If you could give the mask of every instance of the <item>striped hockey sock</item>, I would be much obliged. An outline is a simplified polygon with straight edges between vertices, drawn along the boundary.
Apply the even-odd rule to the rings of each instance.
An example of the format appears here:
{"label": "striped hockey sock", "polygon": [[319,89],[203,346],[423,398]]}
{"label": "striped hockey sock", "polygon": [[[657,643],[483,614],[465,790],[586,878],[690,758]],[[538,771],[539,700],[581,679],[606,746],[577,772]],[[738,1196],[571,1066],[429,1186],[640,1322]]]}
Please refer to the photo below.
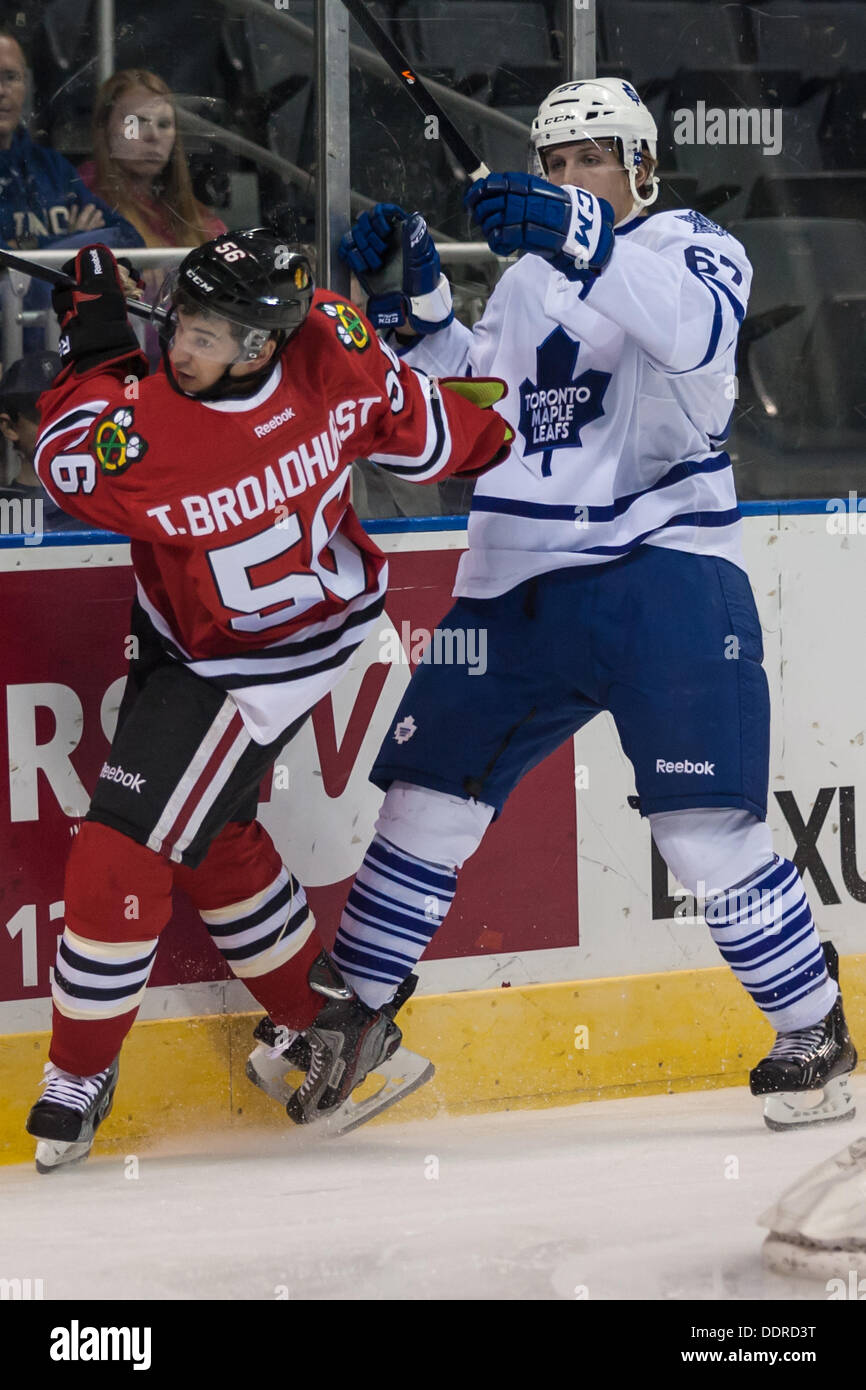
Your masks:
{"label": "striped hockey sock", "polygon": [[400,850],[378,834],[371,843],[349,893],[332,954],[343,975],[367,1005],[377,1009],[390,1000],[398,986],[417,963],[447,913],[456,891],[457,872],[446,866],[425,861]]}
{"label": "striped hockey sock", "polygon": [[310,1025],[322,1006],[322,997],[311,989],[308,982],[309,969],[322,948],[303,887],[284,865],[267,887],[247,899],[217,908],[200,908],[200,914],[214,942],[236,976],[240,978],[276,1024],[287,1026],[295,1033]]}
{"label": "striped hockey sock", "polygon": [[93,1075],[107,1067],[116,1056],[136,1017],[156,954],[157,940],[115,943],[84,939],[67,926],[60,940],[53,975],[53,1030],[49,1056],[54,1064],[73,1075]]}
{"label": "striped hockey sock", "polygon": [[826,1016],[835,1002],[838,987],[828,975],[820,941],[798,871],[790,861],[774,856],[774,861],[745,882],[708,898],[705,915],[712,937],[725,960],[776,1032],[789,1032],[814,1025]]}

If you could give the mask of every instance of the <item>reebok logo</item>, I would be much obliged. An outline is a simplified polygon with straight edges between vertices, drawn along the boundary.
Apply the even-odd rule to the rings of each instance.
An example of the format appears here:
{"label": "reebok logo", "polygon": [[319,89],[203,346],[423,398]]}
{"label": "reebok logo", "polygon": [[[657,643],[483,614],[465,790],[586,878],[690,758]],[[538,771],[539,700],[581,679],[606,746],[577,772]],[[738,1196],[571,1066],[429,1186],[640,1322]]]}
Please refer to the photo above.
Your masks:
{"label": "reebok logo", "polygon": [[135,791],[140,794],[142,788],[146,781],[140,774],[126,772],[119,766],[111,766],[104,762],[99,775],[101,779],[117,782],[124,787]]}
{"label": "reebok logo", "polygon": [[655,768],[657,773],[682,773],[715,776],[714,770],[715,764],[705,761],[694,763],[688,760],[675,762],[657,758]]}
{"label": "reebok logo", "polygon": [[259,438],[265,437],[275,429],[286,423],[296,415],[292,407],[286,407],[282,412],[272,417],[267,421],[262,424],[256,426],[254,430],[255,435]]}
{"label": "reebok logo", "polygon": [[100,257],[96,248],[90,248],[90,254],[91,266],[94,274],[99,275],[102,273],[102,263]]}

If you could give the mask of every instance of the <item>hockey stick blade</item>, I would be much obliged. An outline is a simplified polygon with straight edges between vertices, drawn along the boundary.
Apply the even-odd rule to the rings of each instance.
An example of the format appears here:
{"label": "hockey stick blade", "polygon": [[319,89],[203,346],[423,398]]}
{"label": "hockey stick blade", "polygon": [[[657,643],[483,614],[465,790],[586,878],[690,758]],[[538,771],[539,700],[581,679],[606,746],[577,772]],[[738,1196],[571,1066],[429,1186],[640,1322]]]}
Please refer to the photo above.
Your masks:
{"label": "hockey stick blade", "polygon": [[436,119],[440,136],[449,147],[471,181],[487,176],[490,170],[455,125],[405,56],[361,0],[342,0],[345,7],[366,35],[379,55],[388,65],[395,79],[399,81],[406,92],[423,113]]}

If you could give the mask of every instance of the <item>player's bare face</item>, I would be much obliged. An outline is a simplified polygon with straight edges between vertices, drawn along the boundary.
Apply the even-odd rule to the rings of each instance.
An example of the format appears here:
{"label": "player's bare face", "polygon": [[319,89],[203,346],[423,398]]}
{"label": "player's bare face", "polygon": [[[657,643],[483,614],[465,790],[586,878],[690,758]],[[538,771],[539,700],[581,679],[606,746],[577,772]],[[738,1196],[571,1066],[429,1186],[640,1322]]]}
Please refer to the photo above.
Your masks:
{"label": "player's bare face", "polygon": [[14,39],[0,36],[0,148],[9,148],[15,129],[21,118],[26,92],[26,68],[22,51]]}
{"label": "player's bare face", "polygon": [[240,345],[228,322],[214,315],[189,314],[181,308],[177,314],[174,334],[168,352],[174,376],[183,391],[193,394],[209,390],[221,377],[228,366],[232,377],[241,377],[257,371],[272,357],[274,347],[273,339],[267,342],[261,354],[251,361],[238,361],[241,351]]}
{"label": "player's bare face", "polygon": [[583,141],[551,147],[546,151],[547,179],[556,186],[571,185],[585,189],[597,197],[606,199],[614,209],[615,221],[619,222],[631,212],[633,203],[627,176],[615,146],[609,141]]}
{"label": "player's bare face", "polygon": [[147,182],[158,176],[167,165],[175,143],[176,133],[174,113],[171,105],[167,100],[143,87],[133,87],[118,97],[111,111],[108,123],[109,152],[112,158],[129,177]]}

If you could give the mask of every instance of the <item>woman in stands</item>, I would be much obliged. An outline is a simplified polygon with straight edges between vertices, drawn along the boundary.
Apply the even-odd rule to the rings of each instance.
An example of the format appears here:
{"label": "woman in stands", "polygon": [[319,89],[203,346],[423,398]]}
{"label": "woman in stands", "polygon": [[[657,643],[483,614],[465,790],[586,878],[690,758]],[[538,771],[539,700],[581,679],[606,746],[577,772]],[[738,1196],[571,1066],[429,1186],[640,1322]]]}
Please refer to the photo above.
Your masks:
{"label": "woman in stands", "polygon": [[164,80],[146,70],[130,69],[115,73],[99,88],[93,112],[93,160],[80,168],[80,175],[86,184],[137,228],[147,246],[197,246],[226,232],[226,225],[194,196],[186,155],[177,128],[172,94]]}

